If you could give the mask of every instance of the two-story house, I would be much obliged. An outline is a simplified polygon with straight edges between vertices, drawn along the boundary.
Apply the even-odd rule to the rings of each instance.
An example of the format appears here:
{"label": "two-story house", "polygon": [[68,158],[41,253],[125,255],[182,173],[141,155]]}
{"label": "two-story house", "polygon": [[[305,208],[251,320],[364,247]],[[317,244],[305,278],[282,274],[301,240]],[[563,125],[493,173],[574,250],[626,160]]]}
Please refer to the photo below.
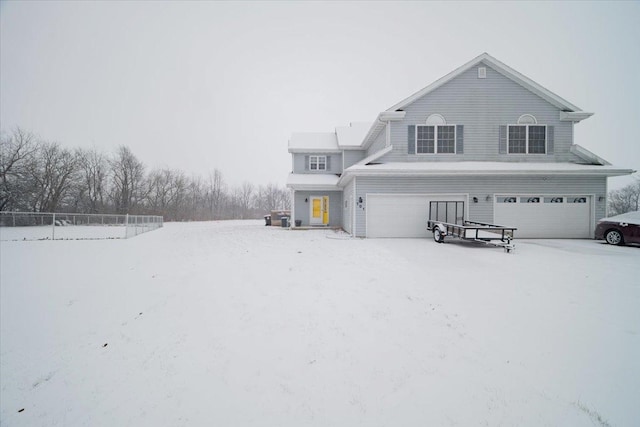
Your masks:
{"label": "two-story house", "polygon": [[339,226],[356,237],[426,237],[429,200],[465,201],[466,219],[517,227],[516,238],[592,238],[597,219],[606,216],[607,177],[631,174],[633,170],[617,168],[574,142],[574,125],[592,116],[485,53],[379,114],[373,123],[356,123],[325,133],[294,133],[289,142],[289,151],[292,155],[293,169],[286,184],[293,192],[292,217],[304,226]]}

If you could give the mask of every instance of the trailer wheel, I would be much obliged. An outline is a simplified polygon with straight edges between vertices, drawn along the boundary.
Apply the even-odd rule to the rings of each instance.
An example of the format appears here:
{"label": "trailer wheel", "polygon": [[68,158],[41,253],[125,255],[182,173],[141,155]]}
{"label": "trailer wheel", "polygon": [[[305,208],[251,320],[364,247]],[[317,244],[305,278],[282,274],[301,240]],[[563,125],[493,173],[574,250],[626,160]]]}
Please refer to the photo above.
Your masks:
{"label": "trailer wheel", "polygon": [[435,242],[438,243],[443,243],[444,241],[444,233],[442,233],[438,227],[435,227],[433,230],[433,237]]}

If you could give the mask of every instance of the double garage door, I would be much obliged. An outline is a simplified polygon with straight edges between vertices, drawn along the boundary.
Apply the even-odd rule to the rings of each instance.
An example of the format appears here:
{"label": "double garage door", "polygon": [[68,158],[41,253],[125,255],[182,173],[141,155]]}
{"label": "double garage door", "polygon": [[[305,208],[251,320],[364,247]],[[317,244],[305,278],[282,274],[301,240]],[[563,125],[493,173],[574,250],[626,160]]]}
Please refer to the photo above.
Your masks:
{"label": "double garage door", "polygon": [[[592,222],[592,197],[581,195],[560,196],[536,195],[497,195],[494,199],[494,219],[492,223],[519,228],[515,234],[515,238],[589,238],[593,237]],[[430,201],[464,201],[468,206],[468,197],[464,195],[416,195],[370,194],[367,197],[366,223],[367,237],[377,238],[382,237],[427,237],[432,234],[426,230]],[[464,218],[468,218],[467,210]]]}
{"label": "double garage door", "polygon": [[592,221],[592,197],[581,195],[560,196],[554,195],[499,195],[495,197],[494,212],[494,222],[501,225],[513,226],[518,228],[515,234],[516,238],[593,238]]}

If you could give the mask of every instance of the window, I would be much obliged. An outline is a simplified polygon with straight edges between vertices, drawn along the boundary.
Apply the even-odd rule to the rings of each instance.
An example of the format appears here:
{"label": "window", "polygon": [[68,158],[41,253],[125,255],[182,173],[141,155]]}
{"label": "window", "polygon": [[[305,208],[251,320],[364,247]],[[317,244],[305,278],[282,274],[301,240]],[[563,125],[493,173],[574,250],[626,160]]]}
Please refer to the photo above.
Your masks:
{"label": "window", "polygon": [[327,160],[326,156],[309,156],[309,170],[316,171],[325,171],[326,169],[327,164]]}
{"label": "window", "polygon": [[508,125],[508,154],[546,154],[546,125]]}
{"label": "window", "polygon": [[416,154],[445,154],[443,153],[455,154],[456,129],[455,125],[416,125]]}

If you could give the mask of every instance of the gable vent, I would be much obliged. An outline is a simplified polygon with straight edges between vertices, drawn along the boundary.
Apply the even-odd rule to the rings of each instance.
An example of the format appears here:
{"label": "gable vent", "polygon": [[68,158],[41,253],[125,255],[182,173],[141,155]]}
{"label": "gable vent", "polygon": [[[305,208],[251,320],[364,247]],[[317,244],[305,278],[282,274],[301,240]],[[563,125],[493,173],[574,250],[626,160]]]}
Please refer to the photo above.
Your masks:
{"label": "gable vent", "polygon": [[486,78],[486,67],[478,67],[478,77],[479,79],[483,79]]}

